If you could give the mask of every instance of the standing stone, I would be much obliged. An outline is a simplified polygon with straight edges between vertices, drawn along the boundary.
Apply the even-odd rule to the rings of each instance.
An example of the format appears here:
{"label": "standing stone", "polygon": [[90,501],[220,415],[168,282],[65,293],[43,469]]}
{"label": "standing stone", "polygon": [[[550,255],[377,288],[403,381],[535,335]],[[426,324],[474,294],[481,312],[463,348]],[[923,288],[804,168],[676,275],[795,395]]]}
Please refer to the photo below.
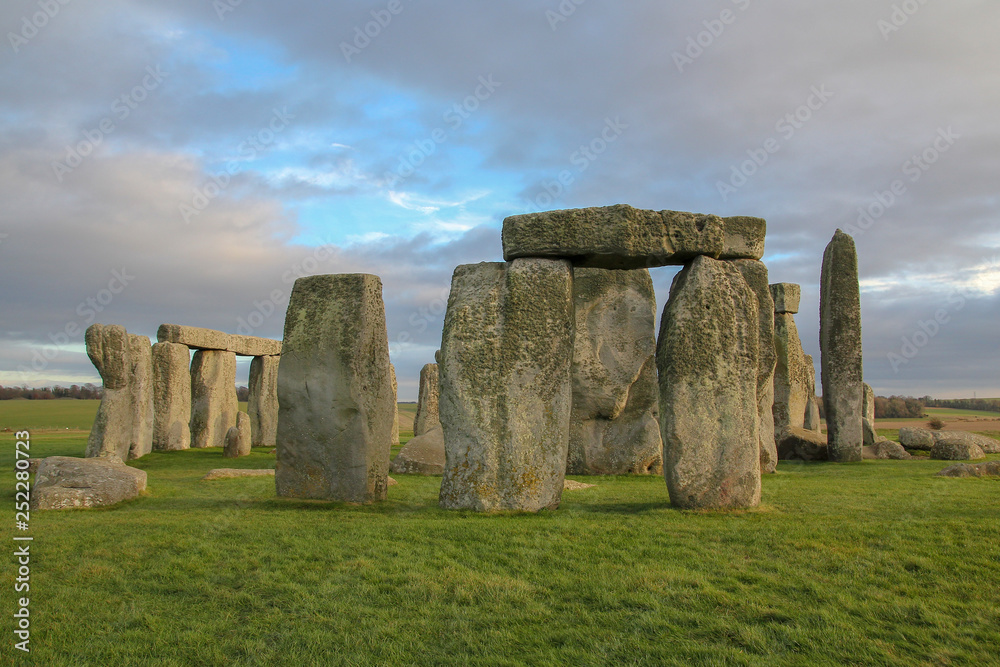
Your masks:
{"label": "standing stone", "polygon": [[774,392],[774,378],[777,359],[774,340],[774,304],[768,282],[768,270],[762,262],[754,260],[738,260],[733,262],[757,298],[758,308],[759,371],[757,381],[757,390],[761,473],[775,473],[778,458],[775,437],[775,430],[773,414]]}
{"label": "standing stone", "polygon": [[822,265],[820,297],[820,337],[822,385],[830,460],[839,462],[860,461],[862,457],[863,379],[860,297],[856,248],[852,238],[838,229],[825,251]]}
{"label": "standing stone", "polygon": [[390,363],[390,373],[393,398],[393,417],[392,430],[390,436],[390,446],[392,447],[400,445],[399,430],[398,395],[398,383],[394,365]]}
{"label": "standing stone", "polygon": [[125,328],[117,325],[92,324],[85,332],[85,340],[88,355],[103,378],[104,393],[89,436],[85,455],[89,458],[113,456],[123,462],[128,459],[132,437],[133,399],[129,384],[132,367],[130,338]]}
{"label": "standing stone", "polygon": [[862,424],[863,444],[870,447],[880,440],[875,427],[875,396],[874,391],[870,385],[863,383],[863,400],[864,410]]}
{"label": "standing stone", "polygon": [[132,401],[132,425],[128,458],[133,459],[142,457],[152,451],[154,416],[151,343],[148,337],[129,334],[130,354],[132,367],[129,385]]}
{"label": "standing stone", "polygon": [[417,407],[413,424],[413,431],[415,437],[428,432],[440,426],[439,409],[439,367],[437,363],[424,365],[420,372]]}
{"label": "standing stone", "polygon": [[278,382],[279,413],[277,443],[276,487],[278,496],[366,503],[386,499],[394,398],[392,390],[386,326],[381,280],[375,275],[363,274],[316,275],[296,280],[288,304]]}
{"label": "standing stone", "polygon": [[154,413],[153,450],[171,451],[188,449],[191,444],[190,430],[191,400],[190,351],[186,345],[174,343],[156,343],[151,347],[153,378],[153,393]]}
{"label": "standing stone", "polygon": [[805,368],[807,376],[807,400],[803,428],[819,433],[821,430],[820,402],[815,392],[815,369],[814,360],[811,355],[804,355]]}
{"label": "standing stone", "polygon": [[226,442],[223,453],[225,458],[237,458],[251,454],[251,419],[248,414],[241,411],[237,415],[237,424],[229,429],[226,436]]}
{"label": "standing stone", "polygon": [[236,361],[234,353],[223,351],[197,350],[193,356],[190,369],[192,410],[190,423],[191,439],[191,446],[196,448],[215,447],[224,447],[228,430],[235,425],[239,409],[235,386]]}
{"label": "standing stone", "polygon": [[252,359],[249,374],[249,393],[247,411],[249,417],[252,447],[274,447],[276,442],[278,414],[277,379],[280,356],[257,356]]}
{"label": "standing stone", "polygon": [[760,503],[761,481],[757,384],[760,366],[758,299],[733,264],[698,256],[675,277],[669,299],[663,310],[656,357],[660,384],[660,412],[665,476],[672,504],[679,508],[746,508]]}
{"label": "standing stone", "polygon": [[808,369],[793,314],[798,311],[800,295],[800,285],[789,283],[780,283],[769,286],[775,304],[774,323],[774,342],[776,357],[776,364],[774,378],[774,390],[773,417],[775,433],[779,433],[787,426],[803,428],[810,393]]}
{"label": "standing stone", "polygon": [[658,391],[655,362],[655,296],[649,270],[614,270],[576,267],[573,271],[573,293],[575,316],[572,375],[573,393],[566,472],[570,474],[658,474],[662,472],[662,446],[658,420]]}
{"label": "standing stone", "polygon": [[446,451],[446,462],[439,499],[441,507],[488,512],[506,510],[536,511],[558,506],[563,490],[572,399],[571,365],[573,350],[572,270],[568,261],[528,258],[510,262],[459,266],[454,272],[442,337],[440,372],[440,413]]}

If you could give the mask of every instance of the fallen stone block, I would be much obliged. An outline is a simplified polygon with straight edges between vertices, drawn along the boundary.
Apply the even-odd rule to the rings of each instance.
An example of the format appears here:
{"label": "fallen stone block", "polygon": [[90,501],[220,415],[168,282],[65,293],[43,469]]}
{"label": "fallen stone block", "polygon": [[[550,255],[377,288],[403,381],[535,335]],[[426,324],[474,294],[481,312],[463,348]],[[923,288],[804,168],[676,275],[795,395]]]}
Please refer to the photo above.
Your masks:
{"label": "fallen stone block", "polygon": [[114,456],[98,458],[54,457],[45,458],[38,468],[31,494],[31,509],[49,509],[87,508],[111,505],[136,497],[146,489],[147,475],[145,471],[130,467]]}

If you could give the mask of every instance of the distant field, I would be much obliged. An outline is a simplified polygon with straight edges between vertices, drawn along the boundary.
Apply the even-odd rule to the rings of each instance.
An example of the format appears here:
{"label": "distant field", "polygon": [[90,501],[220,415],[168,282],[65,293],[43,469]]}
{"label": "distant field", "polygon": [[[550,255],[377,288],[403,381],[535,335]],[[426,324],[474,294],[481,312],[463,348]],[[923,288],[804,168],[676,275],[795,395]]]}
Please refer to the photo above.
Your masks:
{"label": "distant field", "polygon": [[49,400],[34,400],[14,399],[0,401],[0,429],[9,428],[13,430],[30,429],[64,429],[89,431],[93,423],[100,401],[94,400],[61,399]]}

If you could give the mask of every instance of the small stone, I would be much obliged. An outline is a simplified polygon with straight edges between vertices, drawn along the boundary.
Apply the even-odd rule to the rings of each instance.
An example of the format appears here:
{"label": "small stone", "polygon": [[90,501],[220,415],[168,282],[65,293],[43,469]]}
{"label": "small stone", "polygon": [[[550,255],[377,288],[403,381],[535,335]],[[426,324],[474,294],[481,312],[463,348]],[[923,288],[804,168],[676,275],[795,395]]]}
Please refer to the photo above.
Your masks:
{"label": "small stone", "polygon": [[243,469],[221,468],[211,470],[201,479],[204,481],[209,481],[221,479],[274,476],[275,469]]}
{"label": "small stone", "polygon": [[784,428],[779,434],[777,440],[777,447],[779,460],[818,461],[828,461],[828,443],[825,435],[814,431],[789,426]]}
{"label": "small stone", "polygon": [[876,440],[872,445],[866,445],[863,450],[863,459],[869,459],[882,460],[886,459],[899,460],[904,460],[911,459],[912,455],[907,452],[901,444],[887,439]]}
{"label": "small stone", "polygon": [[438,475],[444,473],[445,459],[445,449],[443,431],[439,423],[437,427],[411,439],[397,454],[390,466],[390,472],[400,474]]}
{"label": "small stone", "polygon": [[227,433],[224,451],[224,457],[229,458],[236,458],[249,455],[251,452],[251,421],[247,413],[240,411],[237,415],[237,424],[229,429]]}
{"label": "small stone", "polygon": [[935,476],[964,478],[973,477],[1000,477],[1000,461],[990,461],[985,463],[975,464],[969,464],[961,463],[950,466],[937,473]]}
{"label": "small stone", "polygon": [[147,473],[126,465],[117,457],[89,458],[80,458],[55,456],[46,458],[39,466],[31,493],[31,510],[85,508],[111,505],[136,497],[146,489]]}
{"label": "small stone", "polygon": [[985,454],[979,446],[962,440],[950,440],[944,439],[936,442],[931,449],[930,458],[940,460],[976,460],[985,458]]}
{"label": "small stone", "polygon": [[899,442],[907,449],[929,451],[933,446],[935,441],[933,432],[927,429],[912,427],[901,427],[898,434]]}
{"label": "small stone", "polygon": [[578,482],[573,480],[565,479],[564,482],[564,490],[569,491],[577,490],[581,490],[589,488],[593,488],[597,485],[591,484]]}

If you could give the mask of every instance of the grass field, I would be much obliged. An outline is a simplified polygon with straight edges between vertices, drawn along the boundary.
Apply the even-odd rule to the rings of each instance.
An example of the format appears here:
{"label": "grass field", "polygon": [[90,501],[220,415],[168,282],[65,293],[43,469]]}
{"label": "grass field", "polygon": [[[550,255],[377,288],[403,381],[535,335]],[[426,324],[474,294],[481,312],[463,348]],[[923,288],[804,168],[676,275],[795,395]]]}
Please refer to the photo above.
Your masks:
{"label": "grass field", "polygon": [[[875,461],[846,465],[781,463],[777,474],[764,477],[763,506],[753,511],[722,514],[674,511],[661,477],[573,477],[597,486],[564,494],[560,510],[531,515],[488,516],[440,510],[436,503],[439,477],[398,476],[386,502],[368,507],[277,499],[271,478],[200,481],[214,467],[273,467],[274,455],[259,450],[244,459],[224,460],[219,449],[152,454],[131,463],[149,474],[149,494],[135,501],[106,509],[32,514],[31,610],[33,654],[22,665],[332,665],[435,664],[449,665],[872,664],[996,664],[1000,633],[1000,480],[935,478],[944,461]],[[36,431],[32,436],[32,456],[82,454],[86,431]],[[13,434],[0,434],[0,470],[12,470]],[[11,607],[12,568],[4,568],[3,614]],[[2,489],[13,519],[12,474],[5,474]],[[9,632],[2,655],[12,654]]]}

